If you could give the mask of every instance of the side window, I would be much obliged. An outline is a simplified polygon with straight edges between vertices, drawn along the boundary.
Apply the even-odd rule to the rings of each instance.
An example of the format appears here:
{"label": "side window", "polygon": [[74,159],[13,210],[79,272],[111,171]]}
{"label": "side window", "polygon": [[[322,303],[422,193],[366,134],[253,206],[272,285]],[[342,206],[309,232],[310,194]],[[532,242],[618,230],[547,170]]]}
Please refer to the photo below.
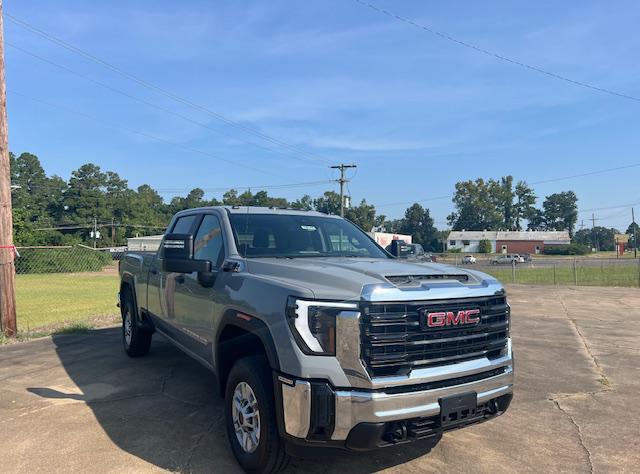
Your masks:
{"label": "side window", "polygon": [[177,220],[172,230],[172,233],[185,234],[190,232],[195,221],[198,216],[196,215],[188,215],[190,216],[181,217]]}
{"label": "side window", "polygon": [[202,221],[195,238],[194,243],[194,258],[200,260],[210,260],[215,268],[220,267],[224,258],[224,251],[221,227],[218,218],[214,215],[207,214]]}

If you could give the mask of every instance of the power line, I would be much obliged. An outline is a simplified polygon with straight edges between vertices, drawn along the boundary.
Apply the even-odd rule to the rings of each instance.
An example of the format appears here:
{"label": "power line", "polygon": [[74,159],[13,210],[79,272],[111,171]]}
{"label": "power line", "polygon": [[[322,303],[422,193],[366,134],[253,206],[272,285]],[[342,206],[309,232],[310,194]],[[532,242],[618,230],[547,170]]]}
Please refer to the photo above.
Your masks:
{"label": "power line", "polygon": [[416,203],[421,203],[452,198],[455,194],[448,194],[450,195],[436,196],[438,197],[426,198],[417,200],[407,201],[388,203],[377,205],[374,206],[377,208],[390,207],[394,206],[411,204]]}
{"label": "power line", "polygon": [[77,114],[84,117],[101,123],[111,128],[118,130],[152,139],[169,145],[218,160],[224,161],[233,165],[242,167],[273,176],[278,176],[280,175],[265,170],[241,163],[236,162],[225,158],[208,153],[208,152],[174,142],[148,133],[109,123],[103,119],[98,118],[80,111],[56,104],[37,98],[28,96],[14,90],[10,90],[11,94],[19,95],[28,99],[45,105],[49,107],[64,110],[67,112]]}
{"label": "power line", "polygon": [[[198,187],[207,193],[211,193],[223,191],[227,191],[231,189],[238,190],[245,190],[280,189],[284,189],[300,187],[304,187],[325,184],[329,184],[334,182],[334,180],[320,180],[316,181],[302,182],[277,185],[232,186],[212,188],[208,188]],[[154,188],[156,191],[166,193],[173,192],[190,191],[195,188]]]}
{"label": "power line", "polygon": [[[542,184],[577,178],[596,175],[627,169],[640,167],[640,163],[631,164],[617,167],[598,170],[577,174],[547,179],[528,183],[533,185],[538,184]],[[452,198],[455,196],[455,192],[454,194],[445,195],[422,199],[409,201],[398,202],[381,204],[382,205],[376,205],[376,208],[381,207],[388,207],[415,203],[419,203],[445,199]]]}
{"label": "power line", "polygon": [[[95,79],[85,74],[81,73],[61,64],[46,58],[38,54],[16,45],[9,42],[5,42],[6,45],[22,53],[30,56],[40,61],[60,69],[68,73],[97,85],[108,90],[155,109],[179,118],[185,121],[221,135],[232,138],[273,153],[279,153],[275,149],[253,142],[247,140],[216,129],[210,126],[167,108],[153,103],[105,83]],[[320,165],[319,163],[311,162],[293,155],[287,155],[292,158],[296,159],[306,164]]]}
{"label": "power line", "polygon": [[579,213],[585,213],[595,211],[609,210],[612,209],[627,208],[636,205],[640,204],[640,200],[639,202],[617,205],[605,207],[586,209],[579,211]]}
{"label": "power line", "polygon": [[206,113],[220,121],[235,128],[282,147],[310,157],[314,159],[329,162],[327,158],[320,156],[316,154],[302,149],[285,141],[254,129],[227,117],[208,108],[176,94],[124,70],[90,53],[24,21],[8,13],[4,13],[7,19],[16,25],[31,32],[36,35],[70,51],[80,55],[143,87],[144,87],[182,104],[192,108]]}
{"label": "power line", "polygon": [[[232,189],[239,191],[249,190],[278,189],[287,189],[292,188],[313,186],[317,185],[334,183],[336,180],[319,180],[317,181],[299,182],[274,185],[255,185],[231,186],[210,188],[204,187],[188,187],[156,188],[152,187],[151,189],[159,193],[185,192],[189,192],[195,189],[200,189],[207,193],[212,193],[231,190]],[[65,191],[52,184],[46,184],[44,185],[29,185],[28,189],[54,189],[63,192]]]}
{"label": "power line", "polygon": [[502,55],[461,40],[410,19],[391,12],[383,8],[377,6],[364,0],[353,0],[357,3],[394,19],[430,33],[446,40],[488,56],[547,76],[562,81],[595,91],[635,101],[640,103],[640,98],[593,85],[582,81],[575,80],[565,76]]}
{"label": "power line", "polygon": [[98,227],[130,227],[150,229],[165,229],[167,225],[160,226],[132,224],[115,223],[107,222],[102,223],[97,222],[93,223],[84,225],[80,224],[74,225],[64,225],[48,227],[38,228],[32,229],[36,231],[65,230],[72,230],[93,229],[97,226]]}
{"label": "power line", "polygon": [[543,180],[529,183],[530,184],[541,184],[560,181],[562,180],[588,176],[627,169],[633,168],[640,167],[640,163],[635,163],[637,164],[632,164],[618,167],[595,171],[578,174],[561,177]]}

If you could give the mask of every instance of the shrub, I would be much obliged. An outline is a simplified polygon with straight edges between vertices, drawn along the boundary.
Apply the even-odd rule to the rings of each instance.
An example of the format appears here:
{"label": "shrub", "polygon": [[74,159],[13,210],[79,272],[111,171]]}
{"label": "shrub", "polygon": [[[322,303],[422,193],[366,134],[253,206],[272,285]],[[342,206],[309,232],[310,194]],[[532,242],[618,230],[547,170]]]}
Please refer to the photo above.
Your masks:
{"label": "shrub", "polygon": [[452,248],[447,250],[449,251],[447,252],[452,253],[461,253],[462,251],[462,249],[460,248]]}
{"label": "shrub", "polygon": [[20,274],[64,273],[81,272],[95,272],[101,270],[112,261],[111,255],[107,252],[97,251],[81,247],[72,247],[68,248],[47,248],[39,249],[35,248],[21,249],[20,256],[15,260],[16,272]]}
{"label": "shrub", "polygon": [[569,244],[565,245],[556,245],[545,247],[543,253],[547,255],[584,255],[590,253],[590,250],[588,246],[577,244]]}
{"label": "shrub", "polygon": [[492,246],[491,241],[487,240],[488,239],[484,239],[479,241],[478,249],[479,253],[483,253],[487,254],[492,252]]}

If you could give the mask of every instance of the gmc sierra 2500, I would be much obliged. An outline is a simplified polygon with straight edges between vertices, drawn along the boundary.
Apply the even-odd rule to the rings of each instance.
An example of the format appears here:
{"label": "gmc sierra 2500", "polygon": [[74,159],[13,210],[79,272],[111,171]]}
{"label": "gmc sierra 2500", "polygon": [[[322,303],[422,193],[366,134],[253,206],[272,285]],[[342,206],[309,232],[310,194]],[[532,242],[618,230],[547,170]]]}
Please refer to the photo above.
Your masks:
{"label": "gmc sierra 2500", "polygon": [[238,462],[247,472],[274,472],[286,466],[289,456],[301,447],[336,447],[354,450],[367,450],[430,437],[437,439],[445,431],[489,419],[505,412],[512,398],[514,368],[509,330],[510,310],[502,284],[489,276],[475,271],[428,263],[412,263],[392,258],[363,231],[345,219],[316,212],[250,207],[213,207],[186,210],[175,215],[157,253],[128,253],[121,262],[120,304],[122,313],[124,350],[133,357],[148,353],[153,332],[158,332],[215,373],[223,396],[228,438]]}

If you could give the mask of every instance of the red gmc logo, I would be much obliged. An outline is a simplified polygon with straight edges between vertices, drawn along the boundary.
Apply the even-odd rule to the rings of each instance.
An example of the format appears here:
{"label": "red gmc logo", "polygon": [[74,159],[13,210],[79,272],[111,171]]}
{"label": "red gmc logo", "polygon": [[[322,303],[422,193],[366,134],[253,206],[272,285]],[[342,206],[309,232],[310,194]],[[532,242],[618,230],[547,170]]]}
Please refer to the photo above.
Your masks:
{"label": "red gmc logo", "polygon": [[426,313],[426,325],[430,328],[450,326],[457,326],[478,324],[481,321],[479,316],[481,310],[477,309],[471,309],[469,310],[463,310],[455,312],[450,311],[448,312],[438,312]]}

